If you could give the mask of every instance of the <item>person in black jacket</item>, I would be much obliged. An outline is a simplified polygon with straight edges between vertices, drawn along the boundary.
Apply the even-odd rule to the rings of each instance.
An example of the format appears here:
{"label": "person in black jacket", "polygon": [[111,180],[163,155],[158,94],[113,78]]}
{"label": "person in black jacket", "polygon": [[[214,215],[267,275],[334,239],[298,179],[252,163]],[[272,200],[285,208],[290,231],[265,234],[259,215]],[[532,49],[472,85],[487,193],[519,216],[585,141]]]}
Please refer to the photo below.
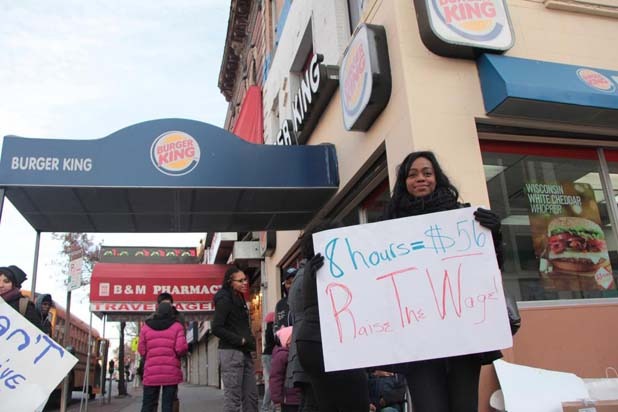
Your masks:
{"label": "person in black jacket", "polygon": [[[393,365],[393,369],[405,375],[410,391],[414,412],[476,412],[478,408],[478,390],[481,366],[502,357],[500,350],[482,353],[425,360]],[[428,150],[410,153],[399,167],[393,192],[385,213],[385,219],[392,219],[450,210],[468,206],[458,201],[459,193],[442,170],[434,154]],[[502,266],[501,227],[500,218],[490,210],[479,208],[474,213],[475,219],[482,226],[491,230],[499,268]]]}
{"label": "person in black jacket", "polygon": [[17,266],[12,265],[7,267],[0,267],[0,297],[14,309],[24,316],[31,323],[38,328],[41,329],[40,317],[33,303],[26,297],[21,294],[21,284],[27,279],[27,275]]}
{"label": "person in black jacket", "polygon": [[309,260],[301,267],[303,286],[302,290],[304,314],[303,321],[298,327],[298,332],[295,336],[299,361],[304,370],[309,376],[315,397],[318,403],[320,412],[357,412],[369,410],[370,404],[367,372],[363,369],[355,369],[329,372],[325,372],[318,303],[316,272],[323,265],[324,257],[320,254],[315,254],[313,246],[313,233],[341,226],[337,223],[322,223],[314,229],[303,234],[300,246],[302,257]]}
{"label": "person in black jacket", "polygon": [[35,307],[40,317],[41,329],[44,333],[51,337],[52,337],[51,322],[52,318],[49,312],[53,302],[50,294],[41,294],[36,298]]}
{"label": "person in black jacket", "polygon": [[216,294],[214,299],[215,311],[212,327],[213,334],[219,338],[219,357],[224,388],[224,399],[223,412],[258,412],[258,398],[253,361],[251,353],[256,350],[256,343],[251,331],[249,312],[244,297],[248,289],[248,280],[244,272],[234,266],[226,271],[223,279],[222,287]]}
{"label": "person in black jacket", "polygon": [[280,328],[290,326],[294,324],[290,311],[288,300],[289,292],[297,272],[297,268],[291,267],[284,272],[284,281],[282,282],[283,290],[283,297],[275,304],[275,317],[273,327],[273,333],[276,334]]}

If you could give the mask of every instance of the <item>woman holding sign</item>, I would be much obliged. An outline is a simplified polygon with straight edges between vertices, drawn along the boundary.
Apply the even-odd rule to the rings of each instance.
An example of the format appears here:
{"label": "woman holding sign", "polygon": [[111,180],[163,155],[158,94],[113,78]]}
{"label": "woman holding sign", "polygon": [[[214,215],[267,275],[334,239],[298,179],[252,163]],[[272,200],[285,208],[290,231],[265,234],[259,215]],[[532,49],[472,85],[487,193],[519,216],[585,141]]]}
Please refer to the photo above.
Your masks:
{"label": "woman holding sign", "polygon": [[[478,389],[481,366],[501,357],[499,350],[492,352],[410,362],[393,366],[397,371],[405,374],[410,390],[414,412],[476,412],[478,408]],[[458,201],[459,193],[442,170],[433,153],[428,150],[410,153],[399,167],[393,193],[385,214],[385,220],[419,215],[450,210],[469,206]],[[473,213],[479,224],[491,230],[499,266],[502,266],[500,218],[490,210],[479,208]]]}

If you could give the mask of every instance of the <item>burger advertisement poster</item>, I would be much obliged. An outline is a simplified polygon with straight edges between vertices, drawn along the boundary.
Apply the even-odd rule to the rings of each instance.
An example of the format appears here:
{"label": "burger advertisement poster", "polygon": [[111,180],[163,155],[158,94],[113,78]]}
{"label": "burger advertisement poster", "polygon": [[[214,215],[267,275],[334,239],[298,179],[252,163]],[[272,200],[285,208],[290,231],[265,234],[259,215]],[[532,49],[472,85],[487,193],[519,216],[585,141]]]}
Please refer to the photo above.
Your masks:
{"label": "burger advertisement poster", "polygon": [[524,191],[529,203],[529,213],[534,251],[539,260],[539,272],[545,288],[558,291],[575,291],[612,290],[616,288],[612,272],[605,235],[602,229],[600,215],[593,189],[589,184],[568,182],[530,182],[525,184]]}

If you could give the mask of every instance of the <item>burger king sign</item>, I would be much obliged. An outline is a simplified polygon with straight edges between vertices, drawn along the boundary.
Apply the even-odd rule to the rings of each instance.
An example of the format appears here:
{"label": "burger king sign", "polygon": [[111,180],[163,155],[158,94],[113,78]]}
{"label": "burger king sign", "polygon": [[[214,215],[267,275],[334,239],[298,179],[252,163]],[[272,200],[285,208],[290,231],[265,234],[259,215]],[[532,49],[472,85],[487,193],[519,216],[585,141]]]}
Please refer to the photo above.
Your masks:
{"label": "burger king sign", "polygon": [[181,176],[189,173],[198,165],[200,158],[200,149],[196,140],[187,133],[178,131],[170,131],[162,134],[155,139],[150,149],[151,160],[154,166],[161,172],[170,176]]}
{"label": "burger king sign", "polygon": [[415,0],[416,12],[422,40],[426,47],[437,54],[448,57],[474,58],[483,52],[503,52],[511,48],[514,43],[514,36],[507,7],[504,0]]}

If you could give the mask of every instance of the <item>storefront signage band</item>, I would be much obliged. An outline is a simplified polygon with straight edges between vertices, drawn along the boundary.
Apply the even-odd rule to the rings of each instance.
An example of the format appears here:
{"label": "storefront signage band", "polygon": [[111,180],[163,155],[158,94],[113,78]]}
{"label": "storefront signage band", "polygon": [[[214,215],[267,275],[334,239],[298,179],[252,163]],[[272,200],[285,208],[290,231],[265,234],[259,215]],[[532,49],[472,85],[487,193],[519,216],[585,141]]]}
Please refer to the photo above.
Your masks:
{"label": "storefront signage band", "polygon": [[[129,313],[144,312],[154,312],[157,306],[156,302],[92,302],[89,309],[93,312],[102,312],[106,313],[111,312],[125,312]],[[214,306],[212,302],[175,302],[174,306],[178,311],[185,312],[205,312],[214,311]]]}
{"label": "storefront signage band", "polygon": [[295,94],[292,106],[292,120],[283,120],[275,143],[279,145],[305,144],[326,107],[338,85],[338,67],[322,64],[323,56],[319,54],[314,54],[308,68],[301,77],[299,87]]}

